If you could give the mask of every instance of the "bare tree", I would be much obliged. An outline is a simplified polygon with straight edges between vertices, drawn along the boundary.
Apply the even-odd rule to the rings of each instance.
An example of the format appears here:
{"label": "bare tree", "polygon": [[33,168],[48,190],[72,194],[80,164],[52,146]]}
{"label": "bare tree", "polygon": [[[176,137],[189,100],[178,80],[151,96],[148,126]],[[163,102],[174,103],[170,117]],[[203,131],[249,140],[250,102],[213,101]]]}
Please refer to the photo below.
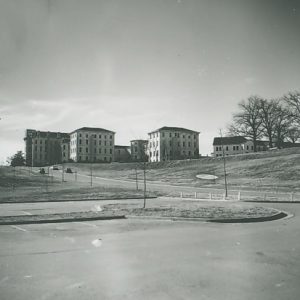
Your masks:
{"label": "bare tree", "polygon": [[229,133],[235,135],[239,135],[243,136],[248,137],[253,141],[254,151],[255,153],[257,150],[257,141],[263,134],[262,120],[260,110],[260,105],[262,98],[255,96],[251,96],[245,101],[239,102],[238,106],[241,111],[233,115],[233,123],[229,127]]}
{"label": "bare tree", "polygon": [[286,139],[290,142],[294,144],[300,139],[300,129],[296,126],[291,126],[287,131],[286,135]]}
{"label": "bare tree", "polygon": [[275,126],[275,133],[276,145],[278,148],[282,148],[284,142],[293,123],[293,119],[291,116],[290,110],[280,104],[278,104],[275,114],[276,121]]}
{"label": "bare tree", "polygon": [[276,116],[278,109],[279,104],[279,100],[273,100],[261,99],[260,102],[260,116],[262,123],[261,123],[263,130],[264,136],[268,137],[269,143],[269,147],[272,148],[273,146],[273,138],[275,134],[275,126],[277,122],[277,118]]}
{"label": "bare tree", "polygon": [[296,92],[289,92],[287,95],[283,96],[283,100],[287,105],[291,113],[291,115],[294,119],[295,122],[299,125],[300,125],[300,92],[298,91],[294,91]]}

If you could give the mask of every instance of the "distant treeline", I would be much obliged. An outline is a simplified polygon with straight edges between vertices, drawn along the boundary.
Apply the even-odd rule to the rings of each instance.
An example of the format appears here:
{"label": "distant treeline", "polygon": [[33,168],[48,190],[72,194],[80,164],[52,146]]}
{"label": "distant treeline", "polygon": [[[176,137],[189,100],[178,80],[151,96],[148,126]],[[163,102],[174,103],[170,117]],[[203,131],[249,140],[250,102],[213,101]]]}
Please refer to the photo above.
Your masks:
{"label": "distant treeline", "polygon": [[256,95],[252,96],[245,100],[241,101],[238,105],[238,112],[234,113],[232,122],[228,127],[228,135],[238,135],[250,138],[254,144],[254,151],[256,152],[257,141],[263,139],[268,140],[270,148],[275,147],[282,148],[285,142],[290,142],[294,144],[299,140],[300,136],[300,92],[296,91],[294,92],[290,92],[280,98],[274,99],[266,99]]}

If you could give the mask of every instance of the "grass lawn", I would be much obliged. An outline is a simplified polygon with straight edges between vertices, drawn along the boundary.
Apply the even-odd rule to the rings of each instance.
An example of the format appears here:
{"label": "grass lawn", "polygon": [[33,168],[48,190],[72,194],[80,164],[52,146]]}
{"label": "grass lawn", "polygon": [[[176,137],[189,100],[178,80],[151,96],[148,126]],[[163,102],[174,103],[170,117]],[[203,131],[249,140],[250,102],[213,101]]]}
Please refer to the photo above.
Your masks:
{"label": "grass lawn", "polygon": [[[300,191],[300,147],[280,150],[240,155],[226,157],[226,169],[228,185],[230,189],[267,190]],[[223,162],[222,158],[204,157],[196,160],[172,161],[147,164],[147,180],[168,183],[176,185],[186,185],[196,187],[224,188],[224,177]],[[143,175],[143,165],[134,163],[91,164],[78,163],[68,164],[69,167],[82,173],[89,174],[92,166],[94,176],[110,178],[128,179],[135,180],[136,173],[135,169],[137,168],[138,176],[142,181]],[[210,174],[219,177],[214,180],[208,180],[195,178],[197,174]]]}
{"label": "grass lawn", "polygon": [[[118,188],[106,186],[99,186],[99,185],[91,187],[88,183],[77,182],[73,181],[63,182],[62,181],[47,175],[42,175],[37,172],[29,172],[29,169],[25,168],[18,168],[14,169],[10,167],[0,167],[0,202],[42,201],[77,200],[106,199],[118,199],[139,198],[143,197],[143,191],[124,188]],[[152,193],[148,193],[147,196],[155,196],[156,194]]]}

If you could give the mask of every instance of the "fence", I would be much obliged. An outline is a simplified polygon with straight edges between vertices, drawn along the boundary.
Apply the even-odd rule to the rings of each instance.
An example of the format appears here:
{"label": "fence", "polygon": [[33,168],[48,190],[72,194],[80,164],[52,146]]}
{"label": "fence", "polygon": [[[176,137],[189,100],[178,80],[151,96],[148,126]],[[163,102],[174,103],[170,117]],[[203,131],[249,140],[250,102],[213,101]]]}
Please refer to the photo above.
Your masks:
{"label": "fence", "polygon": [[180,192],[179,197],[183,199],[213,200],[245,201],[274,202],[300,202],[300,194],[292,192],[290,193],[277,193],[267,192],[245,191],[229,191],[227,197],[225,197],[225,193],[207,192],[201,192],[195,191],[197,192]]}

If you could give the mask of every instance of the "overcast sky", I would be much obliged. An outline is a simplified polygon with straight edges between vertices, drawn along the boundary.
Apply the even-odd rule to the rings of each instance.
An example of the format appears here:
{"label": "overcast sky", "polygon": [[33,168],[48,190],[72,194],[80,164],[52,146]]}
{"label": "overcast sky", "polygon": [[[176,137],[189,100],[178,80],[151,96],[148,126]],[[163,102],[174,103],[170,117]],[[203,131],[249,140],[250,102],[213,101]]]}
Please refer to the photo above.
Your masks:
{"label": "overcast sky", "polygon": [[179,126],[200,131],[200,154],[211,154],[213,137],[217,135],[220,128],[226,128],[239,101],[255,94],[268,98],[281,96],[287,92],[300,89],[300,1],[286,0],[45,0],[0,0],[0,164],[18,150],[24,150],[24,133],[26,128],[41,130],[69,132],[84,126],[100,127],[116,131],[116,143],[126,145],[131,139],[147,138],[147,132],[162,126]]}

